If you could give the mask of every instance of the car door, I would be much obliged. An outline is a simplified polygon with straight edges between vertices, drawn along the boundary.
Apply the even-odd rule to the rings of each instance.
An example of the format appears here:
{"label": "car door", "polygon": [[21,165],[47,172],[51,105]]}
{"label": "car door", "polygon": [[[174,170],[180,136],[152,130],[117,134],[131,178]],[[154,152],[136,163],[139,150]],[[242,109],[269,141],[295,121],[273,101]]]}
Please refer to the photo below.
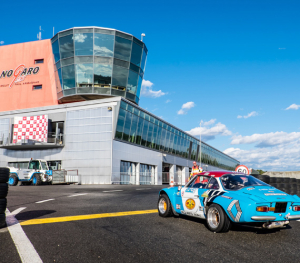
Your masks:
{"label": "car door", "polygon": [[223,194],[224,192],[220,187],[220,186],[216,178],[212,177],[211,177],[209,181],[206,185],[204,189],[199,189],[198,193],[200,202],[201,207],[202,205],[202,209],[204,216],[205,217],[206,217],[205,213],[205,209],[207,205],[208,202],[212,202],[216,197]]}
{"label": "car door", "polygon": [[202,188],[206,186],[205,185],[200,183],[201,179],[203,182],[203,176],[196,176],[191,183],[190,183],[185,187],[182,188],[180,192],[180,196],[177,197],[181,199],[182,208],[180,211],[181,214],[184,214],[190,216],[202,218],[206,218],[204,216],[203,206],[201,205],[200,198],[201,193],[205,191],[206,190]]}

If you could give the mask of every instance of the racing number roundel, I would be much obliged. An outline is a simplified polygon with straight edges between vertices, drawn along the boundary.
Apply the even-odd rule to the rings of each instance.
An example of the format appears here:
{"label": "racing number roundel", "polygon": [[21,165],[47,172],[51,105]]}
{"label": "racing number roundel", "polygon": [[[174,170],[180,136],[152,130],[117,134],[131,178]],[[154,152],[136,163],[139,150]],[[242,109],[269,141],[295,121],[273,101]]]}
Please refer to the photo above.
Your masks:
{"label": "racing number roundel", "polygon": [[188,199],[187,201],[186,199],[185,205],[189,210],[193,210],[195,207],[195,201],[192,199]]}
{"label": "racing number roundel", "polygon": [[238,172],[244,173],[249,175],[250,173],[250,172],[247,166],[243,165],[240,165],[236,167],[235,171]]}

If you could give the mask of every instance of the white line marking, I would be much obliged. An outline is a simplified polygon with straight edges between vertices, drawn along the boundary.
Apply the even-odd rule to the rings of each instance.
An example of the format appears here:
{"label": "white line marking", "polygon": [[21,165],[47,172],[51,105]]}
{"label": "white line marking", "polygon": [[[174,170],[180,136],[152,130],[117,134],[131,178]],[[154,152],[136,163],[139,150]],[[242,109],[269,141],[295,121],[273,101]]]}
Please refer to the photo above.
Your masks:
{"label": "white line marking", "polygon": [[12,238],[14,242],[21,259],[22,263],[42,263],[42,261],[40,257],[30,241],[23,230],[18,221],[14,216],[7,208],[6,211],[6,221],[8,229]]}
{"label": "white line marking", "polygon": [[111,192],[122,191],[124,190],[112,190],[108,191],[102,191],[105,192]]}
{"label": "white line marking", "polygon": [[135,189],[138,190],[147,190],[152,188],[143,188],[141,189]]}
{"label": "white line marking", "polygon": [[44,200],[36,202],[34,203],[42,203],[54,200],[56,199],[46,199],[48,200]]}
{"label": "white line marking", "polygon": [[10,213],[15,216],[16,215],[22,211],[23,210],[27,208],[25,207],[21,207],[17,209]]}
{"label": "white line marking", "polygon": [[79,194],[76,194],[68,196],[69,197],[74,197],[78,196],[87,195],[87,193],[83,193]]}

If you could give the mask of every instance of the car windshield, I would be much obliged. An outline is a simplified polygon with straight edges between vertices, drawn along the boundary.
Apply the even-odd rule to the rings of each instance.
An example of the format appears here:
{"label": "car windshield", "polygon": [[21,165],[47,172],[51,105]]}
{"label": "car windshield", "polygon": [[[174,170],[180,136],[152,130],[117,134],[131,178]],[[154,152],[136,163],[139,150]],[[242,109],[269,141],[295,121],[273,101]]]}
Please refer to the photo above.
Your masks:
{"label": "car windshield", "polygon": [[239,174],[226,174],[221,177],[221,181],[224,188],[224,189],[229,190],[238,190],[245,187],[254,186],[266,186],[267,184],[259,180],[252,176]]}

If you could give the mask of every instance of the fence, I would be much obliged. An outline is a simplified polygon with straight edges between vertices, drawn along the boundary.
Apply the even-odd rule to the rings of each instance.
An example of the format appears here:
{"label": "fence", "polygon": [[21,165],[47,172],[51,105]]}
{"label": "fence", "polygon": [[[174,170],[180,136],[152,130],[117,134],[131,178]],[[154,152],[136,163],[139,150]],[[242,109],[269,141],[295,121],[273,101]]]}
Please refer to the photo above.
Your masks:
{"label": "fence", "polygon": [[52,184],[72,183],[80,183],[79,180],[80,179],[78,175],[78,170],[52,170]]}

